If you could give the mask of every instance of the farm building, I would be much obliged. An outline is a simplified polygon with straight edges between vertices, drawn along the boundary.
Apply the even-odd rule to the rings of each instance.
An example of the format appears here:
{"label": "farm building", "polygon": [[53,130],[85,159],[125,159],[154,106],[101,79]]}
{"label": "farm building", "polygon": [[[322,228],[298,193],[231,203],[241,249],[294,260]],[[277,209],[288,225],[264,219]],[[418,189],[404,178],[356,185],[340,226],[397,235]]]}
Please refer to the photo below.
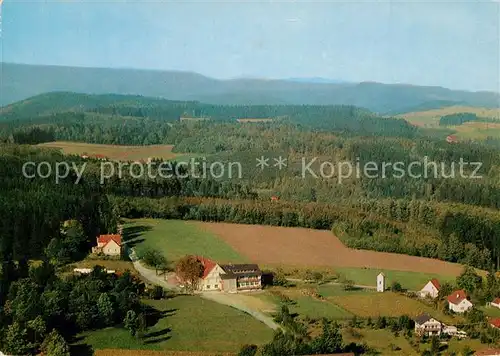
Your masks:
{"label": "farm building", "polygon": [[106,235],[101,235],[96,238],[97,246],[92,248],[92,252],[98,254],[102,254],[110,256],[120,256],[121,252],[121,244],[122,242],[121,235],[117,234],[108,234]]}
{"label": "farm building", "polygon": [[439,281],[436,279],[431,279],[419,292],[420,296],[423,298],[427,297],[436,298],[438,297],[438,294],[441,287]]}
{"label": "farm building", "polygon": [[422,335],[426,335],[430,336],[435,335],[441,335],[443,328],[443,324],[439,321],[433,318],[429,314],[424,313],[415,318],[415,333]]}
{"label": "farm building", "polygon": [[454,135],[450,135],[446,137],[446,141],[449,143],[457,143],[459,142],[457,137]]}
{"label": "farm building", "polygon": [[468,296],[464,290],[457,290],[450,294],[447,298],[449,309],[457,313],[463,313],[473,307],[473,304],[468,300]]}
{"label": "farm building", "polygon": [[500,308],[500,297],[498,297],[494,299],[490,304],[492,307]]}
{"label": "farm building", "polygon": [[215,291],[234,292],[261,289],[262,285],[261,280],[262,273],[257,264],[222,264],[220,265],[209,259],[202,257],[197,257],[204,266],[204,272],[199,286],[199,290],[206,291]]}

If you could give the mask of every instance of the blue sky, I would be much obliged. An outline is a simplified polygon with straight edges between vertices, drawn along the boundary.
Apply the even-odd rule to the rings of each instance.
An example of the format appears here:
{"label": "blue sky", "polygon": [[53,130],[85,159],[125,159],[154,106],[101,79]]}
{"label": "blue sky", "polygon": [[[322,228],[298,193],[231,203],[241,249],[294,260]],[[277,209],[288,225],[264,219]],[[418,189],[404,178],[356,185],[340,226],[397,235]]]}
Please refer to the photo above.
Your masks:
{"label": "blue sky", "polygon": [[315,1],[311,2],[289,1],[196,1],[138,1],[134,2],[77,0],[55,1],[36,1],[4,0],[2,7],[2,58],[7,62],[98,67],[120,67],[194,71],[214,78],[231,78],[245,76],[269,78],[320,77],[353,81],[375,81],[387,83],[408,83],[422,85],[438,85],[456,89],[500,91],[500,3],[496,1],[442,1],[438,3],[419,1]]}

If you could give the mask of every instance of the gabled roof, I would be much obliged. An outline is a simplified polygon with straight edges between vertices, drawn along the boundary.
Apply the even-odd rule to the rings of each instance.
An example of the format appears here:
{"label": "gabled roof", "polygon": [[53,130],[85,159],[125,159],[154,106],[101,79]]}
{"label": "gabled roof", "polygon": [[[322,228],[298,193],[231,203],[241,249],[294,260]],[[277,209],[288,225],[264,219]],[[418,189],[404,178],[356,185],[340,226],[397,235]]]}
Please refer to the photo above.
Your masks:
{"label": "gabled roof", "polygon": [[220,266],[226,273],[231,274],[243,274],[247,275],[249,274],[260,275],[262,274],[257,264],[225,264]]}
{"label": "gabled roof", "polygon": [[106,244],[112,240],[116,242],[119,245],[121,245],[121,235],[117,234],[102,234],[104,235],[100,235],[97,239],[97,242],[101,244]]}
{"label": "gabled roof", "polygon": [[449,302],[456,305],[460,304],[463,300],[467,299],[467,295],[465,291],[463,290],[457,290],[451,293],[447,298],[448,302]]}
{"label": "gabled roof", "polygon": [[421,325],[432,319],[432,318],[429,314],[425,313],[424,313],[422,314],[421,314],[415,318],[415,322]]}
{"label": "gabled roof", "polygon": [[496,328],[499,328],[500,330],[500,318],[491,318],[489,321],[490,324]]}
{"label": "gabled roof", "polygon": [[430,281],[438,291],[440,290],[441,286],[438,280],[434,278],[435,279],[431,279]]}
{"label": "gabled roof", "polygon": [[206,278],[211,271],[217,264],[217,263],[207,258],[199,256],[197,256],[197,259],[201,262],[204,267],[204,271],[203,274],[202,279]]}
{"label": "gabled roof", "polygon": [[500,297],[495,298],[492,302],[492,303],[496,304],[500,304]]}

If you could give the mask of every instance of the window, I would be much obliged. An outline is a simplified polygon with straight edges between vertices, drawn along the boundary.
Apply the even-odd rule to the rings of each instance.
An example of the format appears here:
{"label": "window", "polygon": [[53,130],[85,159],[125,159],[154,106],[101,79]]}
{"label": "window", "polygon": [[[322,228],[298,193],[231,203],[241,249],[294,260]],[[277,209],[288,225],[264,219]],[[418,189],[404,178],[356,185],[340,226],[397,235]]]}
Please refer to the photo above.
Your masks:
{"label": "window", "polygon": [[215,284],[214,287],[214,289],[217,289],[218,288],[218,284]]}
{"label": "window", "polygon": [[209,285],[207,285],[207,289],[210,289],[211,286]]}

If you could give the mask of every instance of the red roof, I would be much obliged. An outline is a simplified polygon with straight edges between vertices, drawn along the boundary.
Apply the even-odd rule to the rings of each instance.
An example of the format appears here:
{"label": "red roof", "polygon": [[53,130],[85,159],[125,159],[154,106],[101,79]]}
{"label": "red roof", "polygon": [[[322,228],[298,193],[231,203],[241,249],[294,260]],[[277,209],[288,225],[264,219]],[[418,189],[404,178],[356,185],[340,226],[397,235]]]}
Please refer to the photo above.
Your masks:
{"label": "red roof", "polygon": [[493,318],[489,320],[489,323],[496,328],[500,328],[500,318]]}
{"label": "red roof", "polygon": [[475,352],[474,355],[481,356],[493,356],[500,355],[500,349],[499,349],[487,348],[489,349],[484,349],[480,351]]}
{"label": "red roof", "polygon": [[447,141],[448,142],[458,142],[458,140],[456,136],[454,135],[449,135],[449,137],[448,135],[446,139]]}
{"label": "red roof", "polygon": [[500,304],[500,297],[495,298],[492,302],[492,303],[496,304]]}
{"label": "red roof", "polygon": [[455,291],[447,297],[447,300],[451,303],[457,305],[463,301],[463,300],[467,299],[467,295],[465,291],[463,290],[457,290]]}
{"label": "red roof", "polygon": [[434,278],[435,279],[433,279],[430,281],[438,291],[439,291],[441,287],[439,282],[438,280]]}
{"label": "red roof", "polygon": [[121,235],[117,234],[103,234],[105,235],[101,235],[97,238],[97,242],[100,243],[106,244],[110,241],[112,240],[116,242],[119,246],[121,243]]}
{"label": "red roof", "polygon": [[217,264],[217,263],[207,258],[198,256],[197,259],[201,262],[204,267],[204,271],[203,274],[202,279],[206,278],[210,272]]}

